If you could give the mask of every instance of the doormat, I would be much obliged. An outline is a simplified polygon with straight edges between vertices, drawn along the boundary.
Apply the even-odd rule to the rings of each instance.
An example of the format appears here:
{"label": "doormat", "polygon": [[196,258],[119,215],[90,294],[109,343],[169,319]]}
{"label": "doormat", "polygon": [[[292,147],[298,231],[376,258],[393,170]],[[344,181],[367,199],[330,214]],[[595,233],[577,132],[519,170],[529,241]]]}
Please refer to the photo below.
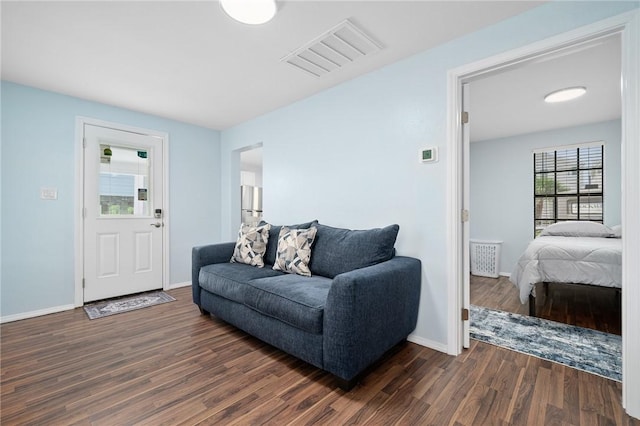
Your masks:
{"label": "doormat", "polygon": [[622,378],[622,363],[621,336],[538,318],[489,309],[472,305],[471,310],[470,337],[474,339],[561,364],[620,382]]}
{"label": "doormat", "polygon": [[177,300],[163,291],[156,291],[123,298],[113,299],[107,300],[84,306],[85,311],[91,320],[120,313],[126,312],[143,308]]}

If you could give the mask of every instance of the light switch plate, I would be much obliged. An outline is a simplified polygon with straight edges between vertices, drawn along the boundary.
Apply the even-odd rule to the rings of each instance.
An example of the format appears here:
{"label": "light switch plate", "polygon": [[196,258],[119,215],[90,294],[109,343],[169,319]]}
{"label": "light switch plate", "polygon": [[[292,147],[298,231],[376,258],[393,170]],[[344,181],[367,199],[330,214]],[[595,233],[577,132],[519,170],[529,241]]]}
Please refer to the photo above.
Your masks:
{"label": "light switch plate", "polygon": [[57,200],[58,196],[57,192],[57,188],[53,188],[50,187],[46,188],[41,188],[40,191],[40,198],[44,200]]}
{"label": "light switch plate", "polygon": [[419,161],[423,163],[436,162],[438,161],[438,154],[437,147],[432,147],[428,148],[424,148],[420,150],[420,154]]}

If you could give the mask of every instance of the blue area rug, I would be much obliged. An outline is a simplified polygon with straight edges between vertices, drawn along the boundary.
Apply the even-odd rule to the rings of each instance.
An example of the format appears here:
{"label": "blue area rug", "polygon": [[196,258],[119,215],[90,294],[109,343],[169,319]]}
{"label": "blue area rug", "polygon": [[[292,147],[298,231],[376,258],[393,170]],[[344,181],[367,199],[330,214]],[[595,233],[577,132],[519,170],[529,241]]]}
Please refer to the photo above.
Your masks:
{"label": "blue area rug", "polygon": [[525,316],[471,305],[471,314],[470,337],[474,339],[565,365],[617,381],[622,379],[622,367],[621,336],[533,317]]}
{"label": "blue area rug", "polygon": [[94,319],[130,311],[168,302],[175,301],[175,298],[162,291],[156,291],[128,297],[108,300],[85,306],[84,309],[90,319]]}

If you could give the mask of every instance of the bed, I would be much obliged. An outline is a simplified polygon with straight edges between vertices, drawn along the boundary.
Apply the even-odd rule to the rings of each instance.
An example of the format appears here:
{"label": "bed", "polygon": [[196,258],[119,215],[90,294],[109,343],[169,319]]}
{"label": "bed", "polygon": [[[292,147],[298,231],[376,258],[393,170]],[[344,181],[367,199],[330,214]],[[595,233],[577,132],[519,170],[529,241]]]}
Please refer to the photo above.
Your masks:
{"label": "bed", "polygon": [[560,283],[581,284],[622,289],[622,270],[621,266],[622,254],[622,241],[619,227],[610,228],[596,222],[561,222],[548,227],[530,243],[518,261],[510,279],[518,288],[520,300],[524,305],[529,300],[529,314],[535,316],[535,284],[540,283]]}

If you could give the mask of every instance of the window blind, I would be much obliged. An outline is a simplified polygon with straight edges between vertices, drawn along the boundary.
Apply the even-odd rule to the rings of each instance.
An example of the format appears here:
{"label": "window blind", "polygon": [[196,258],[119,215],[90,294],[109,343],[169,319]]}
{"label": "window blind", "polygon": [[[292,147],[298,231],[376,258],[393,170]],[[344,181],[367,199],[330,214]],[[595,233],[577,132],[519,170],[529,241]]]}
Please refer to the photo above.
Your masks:
{"label": "window blind", "polygon": [[602,142],[579,145],[566,146],[534,151],[533,155],[534,181],[534,235],[538,236],[544,228],[559,221],[586,220],[602,223],[604,210],[604,191],[603,184],[604,146]]}

